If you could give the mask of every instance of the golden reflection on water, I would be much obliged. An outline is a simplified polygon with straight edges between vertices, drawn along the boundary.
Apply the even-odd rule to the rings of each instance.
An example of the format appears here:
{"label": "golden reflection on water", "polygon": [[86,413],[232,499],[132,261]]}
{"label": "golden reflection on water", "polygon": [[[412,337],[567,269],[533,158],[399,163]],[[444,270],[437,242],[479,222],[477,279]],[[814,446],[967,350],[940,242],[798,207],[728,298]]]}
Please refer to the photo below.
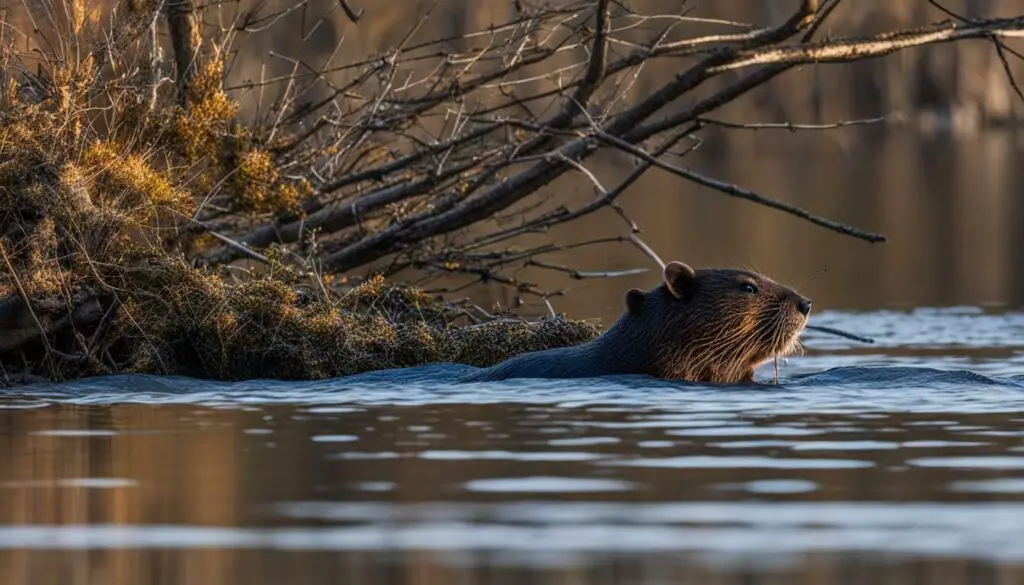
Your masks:
{"label": "golden reflection on water", "polygon": [[[189,406],[58,406],[0,413],[0,524],[11,526],[50,525],[116,525],[266,528],[332,526],[332,520],[281,517],[272,504],[301,501],[412,503],[529,501],[633,503],[710,502],[895,502],[957,505],[972,502],[1024,502],[1024,492],[996,494],[963,493],[947,489],[952,481],[1018,477],[1014,471],[914,466],[913,458],[1020,454],[1020,433],[991,432],[1013,427],[1011,414],[946,414],[721,416],[717,426],[696,423],[686,416],[586,408],[547,408],[511,404],[374,408],[337,413],[317,413],[306,407],[270,406],[250,411]],[[164,549],[122,547],[84,551],[12,550],[6,544],[0,554],[0,583],[14,585],[44,583],[162,584],[381,583],[443,585],[450,583],[861,583],[1015,583],[1024,581],[1024,566],[983,560],[810,552],[777,564],[720,561],[688,553],[551,553],[559,562],[550,565],[522,564],[494,552],[238,550],[207,544],[183,551],[180,540]],[[816,462],[832,460],[870,462],[860,468],[654,467],[598,467],[583,458],[528,457],[555,453],[592,453],[609,460],[635,458],[760,456]],[[642,487],[628,491],[525,494],[465,491],[464,486],[473,479],[531,477],[622,479]],[[786,478],[814,482],[812,492],[758,493],[728,487],[757,480]],[[90,488],[59,484],[84,478],[121,480]],[[364,491],[359,484],[394,481],[392,491]],[[382,458],[360,458],[351,454],[397,454]],[[789,451],[779,440],[808,447]],[[339,434],[356,436],[353,441],[337,441]],[[758,426],[765,436],[743,430]]]}

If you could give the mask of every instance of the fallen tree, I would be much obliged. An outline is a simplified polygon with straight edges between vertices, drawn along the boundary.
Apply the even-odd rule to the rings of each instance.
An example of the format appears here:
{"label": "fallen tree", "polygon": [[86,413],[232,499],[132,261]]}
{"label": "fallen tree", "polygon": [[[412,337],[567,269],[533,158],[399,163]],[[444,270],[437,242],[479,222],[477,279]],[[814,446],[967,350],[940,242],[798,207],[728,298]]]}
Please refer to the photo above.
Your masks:
{"label": "fallen tree", "polygon": [[[419,41],[414,28],[387,53],[316,69],[296,58],[291,74],[225,87],[225,69],[239,36],[274,24],[307,3],[240,11],[229,27],[202,32],[204,9],[187,0],[156,3],[128,1],[99,6],[68,0],[63,13],[47,11],[49,37],[32,52],[20,49],[33,35],[13,25],[4,28],[0,112],[0,360],[4,375],[55,379],[118,371],[166,372],[219,378],[322,377],[443,360],[487,365],[517,352],[584,341],[597,333],[591,325],[558,318],[530,322],[380,282],[411,269],[428,276],[459,274],[543,298],[554,294],[508,274],[524,264],[578,278],[610,276],[546,262],[545,253],[621,240],[655,256],[616,201],[652,166],[729,197],[738,197],[850,237],[880,243],[884,237],[678,165],[710,124],[724,128],[771,127],[725,122],[712,117],[718,110],[796,66],[866,60],[919,46],[978,39],[993,43],[1016,90],[1007,58],[1021,58],[1003,39],[1024,35],[1024,18],[970,19],[946,12],[942,21],[861,38],[819,37],[840,0],[794,0],[793,12],[781,22],[761,26],[707,19],[689,13],[641,14],[613,1],[518,3],[515,18],[465,36]],[[518,246],[520,240],[604,209],[612,209],[623,218],[623,232],[583,242]],[[612,150],[635,158],[635,169],[615,185],[604,185],[586,166],[596,154]],[[593,183],[595,199],[575,207],[562,204],[545,187],[571,172]],[[681,63],[677,74],[654,91],[636,96],[631,88],[646,64],[664,58]],[[237,100],[272,89],[277,97],[244,122]],[[342,1],[343,14],[354,22],[373,17]],[[167,27],[172,58],[165,62],[157,31]]]}

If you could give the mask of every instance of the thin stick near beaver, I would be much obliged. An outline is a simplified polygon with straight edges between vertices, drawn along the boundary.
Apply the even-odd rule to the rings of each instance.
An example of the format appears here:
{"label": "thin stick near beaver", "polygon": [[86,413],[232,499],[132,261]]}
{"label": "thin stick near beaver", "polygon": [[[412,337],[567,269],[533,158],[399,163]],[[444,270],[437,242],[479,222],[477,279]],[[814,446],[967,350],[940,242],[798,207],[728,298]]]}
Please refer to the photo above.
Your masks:
{"label": "thin stick near beaver", "polygon": [[469,376],[465,381],[488,381],[512,378],[573,378],[620,374],[648,374],[658,378],[717,383],[752,382],[755,368],[775,358],[790,355],[799,348],[798,338],[807,323],[812,301],[760,274],[734,269],[694,269],[680,262],[670,262],[664,266],[662,284],[646,292],[631,288],[625,295],[626,311],[609,331],[586,344],[523,354]]}

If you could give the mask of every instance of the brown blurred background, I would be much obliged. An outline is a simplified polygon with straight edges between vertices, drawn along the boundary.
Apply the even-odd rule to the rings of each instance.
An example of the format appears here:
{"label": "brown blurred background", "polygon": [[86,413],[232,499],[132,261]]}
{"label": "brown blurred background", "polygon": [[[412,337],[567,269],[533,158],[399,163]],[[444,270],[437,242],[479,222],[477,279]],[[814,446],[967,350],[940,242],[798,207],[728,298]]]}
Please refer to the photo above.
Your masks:
{"label": "brown blurred background", "polygon": [[[1018,194],[1023,172],[1020,158],[1024,137],[1016,124],[1024,111],[991,44],[975,41],[909,50],[887,58],[845,65],[826,65],[793,70],[731,104],[719,117],[735,122],[827,123],[885,116],[889,125],[820,131],[750,130],[706,130],[702,147],[680,164],[855,227],[884,233],[891,241],[874,245],[831,233],[791,217],[696,186],[657,170],[650,171],[620,201],[644,231],[643,239],[665,259],[681,259],[696,266],[729,265],[753,267],[798,288],[814,299],[816,308],[864,309],[926,305],[987,304],[1018,306],[1024,302],[1024,269],[1021,265],[1019,225],[1024,209]],[[346,20],[333,0],[312,1],[305,17],[293,14],[288,27],[307,31],[305,44],[301,34],[253,34],[231,73],[237,81],[257,78],[255,63],[267,63],[267,76],[287,74],[292,65],[266,56],[268,51],[326,59],[324,48],[340,44],[339,55],[360,55],[393,47],[432,2],[364,1],[365,17],[357,25]],[[620,310],[622,290],[657,284],[657,272],[611,280],[572,281],[561,274],[530,269],[517,275],[550,290],[567,288],[571,295],[552,301],[555,309],[577,318],[614,319]],[[829,34],[857,36],[942,20],[947,17],[923,0],[844,2],[830,19]],[[416,34],[417,39],[464,34],[513,17],[512,1],[441,0]],[[630,244],[613,244],[543,258],[575,269],[600,271],[654,266]],[[797,2],[702,3],[692,15],[769,25],[784,19]],[[549,236],[562,243],[629,232],[615,213],[607,209],[580,222],[565,226]],[[1024,11],[1024,3],[1012,0],[954,0],[943,5],[967,17],[1013,16]],[[682,60],[667,59],[648,63],[630,95],[647,95],[686,65]],[[633,169],[630,157],[614,153],[593,160],[587,165],[607,186]],[[577,173],[564,177],[544,190],[574,203],[594,197],[591,183]],[[678,12],[678,2],[641,1],[630,4],[638,13]],[[508,289],[475,289],[482,302],[512,303],[515,297]],[[1024,64],[1010,59],[1016,76],[1024,72]],[[526,298],[533,310],[546,311],[541,302]],[[316,28],[311,24],[323,13],[329,16]]]}

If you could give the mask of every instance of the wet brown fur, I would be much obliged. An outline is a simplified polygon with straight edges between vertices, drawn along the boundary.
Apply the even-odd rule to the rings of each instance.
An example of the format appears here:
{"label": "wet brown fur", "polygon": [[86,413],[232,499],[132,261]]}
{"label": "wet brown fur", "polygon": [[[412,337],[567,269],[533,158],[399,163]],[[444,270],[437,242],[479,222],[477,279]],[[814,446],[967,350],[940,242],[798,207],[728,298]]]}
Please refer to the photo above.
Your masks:
{"label": "wet brown fur", "polygon": [[788,355],[799,349],[799,336],[806,324],[810,301],[789,288],[755,272],[729,269],[704,269],[695,271],[681,262],[671,262],[664,268],[662,285],[645,292],[634,288],[625,294],[626,311],[613,327],[595,340],[580,346],[547,350],[521,355],[471,376],[469,382],[527,377],[544,378],[566,378],[621,374],[648,374],[658,378],[717,383],[752,382],[755,368],[775,357]]}
{"label": "wet brown fur", "polygon": [[[695,271],[679,263],[671,263],[665,269],[665,287],[671,296],[665,311],[660,311],[659,320],[664,324],[651,336],[661,341],[650,365],[650,374],[663,378],[722,383],[753,381],[754,369],[774,358],[789,355],[800,349],[798,338],[808,319],[797,307],[801,301],[809,302],[793,290],[755,272],[729,269],[706,269]],[[753,294],[743,288],[749,284],[757,288]]]}

